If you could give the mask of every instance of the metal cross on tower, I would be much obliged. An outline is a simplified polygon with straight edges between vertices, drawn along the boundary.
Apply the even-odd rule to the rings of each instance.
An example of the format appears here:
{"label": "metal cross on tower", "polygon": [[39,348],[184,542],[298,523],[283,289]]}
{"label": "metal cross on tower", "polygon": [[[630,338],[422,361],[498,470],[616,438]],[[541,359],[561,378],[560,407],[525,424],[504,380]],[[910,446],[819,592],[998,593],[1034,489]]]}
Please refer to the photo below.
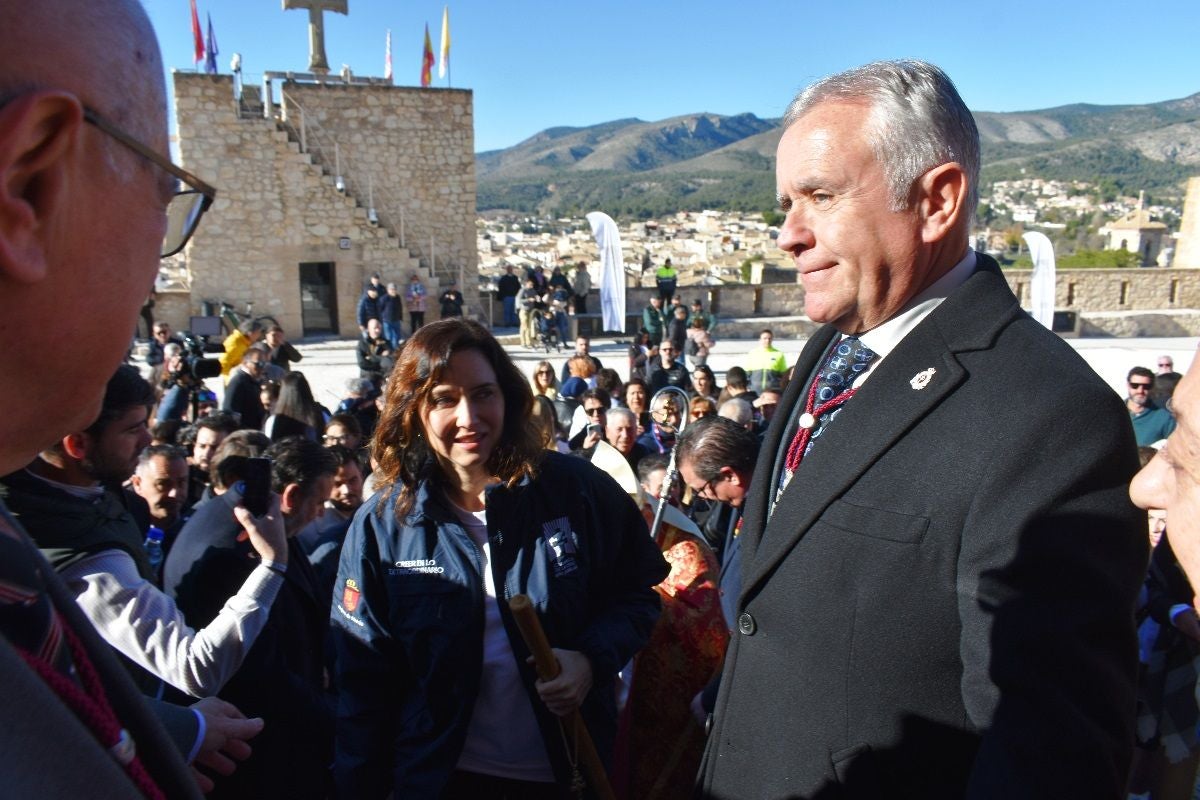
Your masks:
{"label": "metal cross on tower", "polygon": [[282,10],[307,10],[309,14],[310,59],[309,70],[316,74],[328,74],[330,70],[325,53],[324,40],[323,13],[327,11],[348,15],[348,0],[282,0]]}

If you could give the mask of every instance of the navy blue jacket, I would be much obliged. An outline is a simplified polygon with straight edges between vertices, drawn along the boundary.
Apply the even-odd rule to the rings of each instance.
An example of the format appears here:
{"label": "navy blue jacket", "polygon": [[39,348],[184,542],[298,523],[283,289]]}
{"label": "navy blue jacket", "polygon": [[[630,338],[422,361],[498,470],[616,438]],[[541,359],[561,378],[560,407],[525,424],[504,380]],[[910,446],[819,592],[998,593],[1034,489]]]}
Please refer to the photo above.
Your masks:
{"label": "navy blue jacket", "polygon": [[[332,613],[337,648],[339,699],[335,771],[341,797],[439,797],[462,752],[481,677],[485,598],[478,550],[431,478],[420,482],[412,511],[400,522],[386,493],[376,494],[358,510],[343,547]],[[552,646],[584,652],[591,661],[595,681],[581,711],[601,755],[610,753],[617,723],[613,686],[615,674],[647,641],[661,607],[653,588],[669,571],[634,503],[610,477],[583,460],[547,452],[536,478],[511,489],[494,487],[485,498],[493,577],[505,599],[523,593],[533,602]],[[504,602],[501,614],[553,768],[561,784],[570,777],[557,721],[537,696],[526,647]]]}
{"label": "navy blue jacket", "polygon": [[403,297],[398,294],[394,296],[385,292],[379,296],[375,302],[379,317],[381,323],[390,324],[395,324],[401,321]]}
{"label": "navy blue jacket", "polygon": [[364,290],[358,303],[356,316],[357,324],[361,327],[365,327],[367,323],[370,319],[378,319],[382,322],[379,298],[371,298],[369,294]]}

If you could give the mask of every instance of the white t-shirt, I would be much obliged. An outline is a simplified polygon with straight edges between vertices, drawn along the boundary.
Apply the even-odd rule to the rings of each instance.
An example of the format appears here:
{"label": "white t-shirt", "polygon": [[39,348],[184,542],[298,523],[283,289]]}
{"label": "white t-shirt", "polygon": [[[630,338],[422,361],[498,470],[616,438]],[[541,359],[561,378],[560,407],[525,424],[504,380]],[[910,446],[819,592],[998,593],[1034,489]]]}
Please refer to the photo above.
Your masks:
{"label": "white t-shirt", "polygon": [[490,565],[490,546],[487,535],[486,511],[470,512],[450,502],[452,507],[481,554],[484,595],[485,626],[483,640],[483,662],[479,691],[473,710],[463,751],[455,767],[460,770],[533,782],[554,782],[554,777],[529,696],[523,687],[517,663],[501,618],[495,583]]}

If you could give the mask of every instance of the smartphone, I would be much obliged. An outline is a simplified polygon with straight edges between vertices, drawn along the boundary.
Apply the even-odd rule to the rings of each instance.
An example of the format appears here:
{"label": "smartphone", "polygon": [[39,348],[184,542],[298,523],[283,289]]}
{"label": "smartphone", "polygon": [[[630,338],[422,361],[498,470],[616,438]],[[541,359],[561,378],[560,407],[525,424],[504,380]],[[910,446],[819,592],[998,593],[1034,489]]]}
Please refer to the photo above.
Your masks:
{"label": "smartphone", "polygon": [[245,506],[254,516],[261,516],[268,512],[271,488],[271,459],[263,457],[252,457],[246,459],[241,471],[241,476],[244,487],[242,498]]}
{"label": "smartphone", "polygon": [[586,428],[586,435],[599,434],[601,430],[601,426],[596,423],[589,423]]}

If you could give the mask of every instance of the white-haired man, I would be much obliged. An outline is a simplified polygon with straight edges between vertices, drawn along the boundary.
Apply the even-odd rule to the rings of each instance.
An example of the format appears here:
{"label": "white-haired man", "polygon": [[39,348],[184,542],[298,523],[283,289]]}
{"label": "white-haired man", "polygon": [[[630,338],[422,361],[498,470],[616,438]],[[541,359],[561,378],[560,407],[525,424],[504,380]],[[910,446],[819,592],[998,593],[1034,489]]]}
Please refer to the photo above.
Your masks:
{"label": "white-haired man", "polygon": [[[821,80],[798,94],[786,115],[776,161],[777,189],[784,218],[778,242],[791,255],[804,286],[806,314],[825,325],[808,341],[765,437],[746,505],[742,534],[743,582],[701,781],[704,797],[1086,798],[1121,797],[1132,748],[1136,649],[1131,611],[1147,563],[1145,525],[1123,491],[1136,466],[1132,434],[1120,400],[1070,348],[1023,312],[993,260],[967,247],[978,187],[979,139],[973,118],[947,76],[928,63],[880,62]],[[1035,375],[1054,376],[1013,403],[1011,389]]]}

